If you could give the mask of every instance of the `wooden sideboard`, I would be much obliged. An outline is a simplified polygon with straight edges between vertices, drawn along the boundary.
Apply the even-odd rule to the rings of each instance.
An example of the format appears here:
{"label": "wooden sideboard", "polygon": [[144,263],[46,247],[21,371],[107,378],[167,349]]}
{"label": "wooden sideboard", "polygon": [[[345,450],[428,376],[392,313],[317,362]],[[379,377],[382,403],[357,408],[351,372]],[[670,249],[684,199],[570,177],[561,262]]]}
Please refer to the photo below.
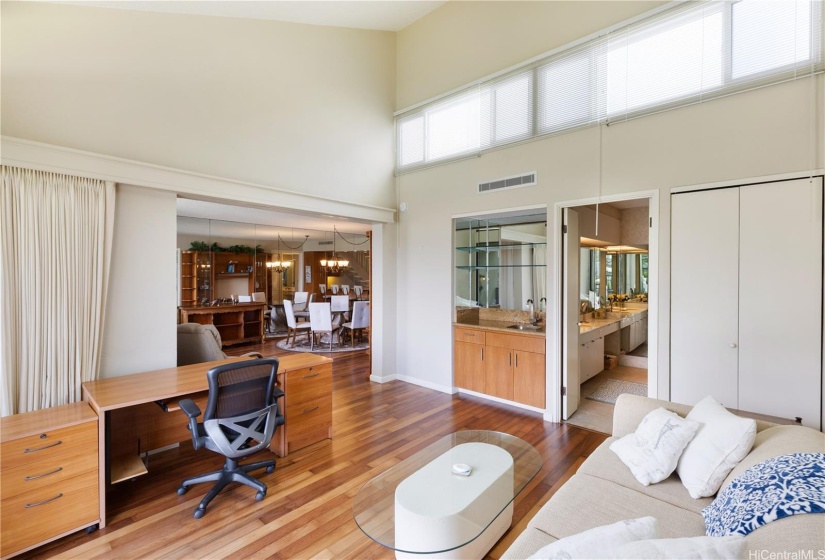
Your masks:
{"label": "wooden sideboard", "polygon": [[98,417],[86,402],[80,402],[32,412],[3,417],[0,422],[0,554],[3,558],[20,553],[84,528],[94,528],[99,522]]}
{"label": "wooden sideboard", "polygon": [[202,324],[213,324],[219,331],[223,345],[231,345],[246,342],[258,342],[263,343],[265,339],[264,330],[264,317],[266,305],[262,303],[244,303],[215,306],[179,307],[179,323],[192,322]]}

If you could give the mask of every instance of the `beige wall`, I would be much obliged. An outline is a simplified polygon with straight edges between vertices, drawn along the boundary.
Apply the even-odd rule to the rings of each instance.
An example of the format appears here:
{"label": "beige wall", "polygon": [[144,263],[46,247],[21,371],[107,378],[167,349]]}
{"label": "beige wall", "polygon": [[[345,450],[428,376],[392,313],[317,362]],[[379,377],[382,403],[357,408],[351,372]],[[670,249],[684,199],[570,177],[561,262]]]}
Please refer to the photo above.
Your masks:
{"label": "beige wall", "polygon": [[101,378],[117,376],[175,366],[177,357],[176,325],[177,321],[176,266],[175,244],[176,234],[176,196],[172,193],[119,184],[117,188],[112,259],[106,308],[101,368]]}
{"label": "beige wall", "polygon": [[170,167],[365,204],[393,206],[393,113],[395,97],[395,34],[267,21],[191,15],[183,15],[28,2],[1,2],[0,7],[0,64],[2,68],[2,134]]}
{"label": "beige wall", "polygon": [[459,1],[446,4],[399,32],[397,46],[397,86],[396,109],[401,109],[512,66],[666,3],[657,1],[555,1],[533,2],[511,1]]}

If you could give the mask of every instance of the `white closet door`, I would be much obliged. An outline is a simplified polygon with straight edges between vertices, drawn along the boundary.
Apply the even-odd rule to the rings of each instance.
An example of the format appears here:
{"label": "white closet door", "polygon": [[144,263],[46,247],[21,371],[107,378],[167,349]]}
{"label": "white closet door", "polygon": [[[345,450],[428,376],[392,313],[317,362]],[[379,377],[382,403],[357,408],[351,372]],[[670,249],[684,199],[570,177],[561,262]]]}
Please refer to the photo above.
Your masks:
{"label": "white closet door", "polygon": [[738,282],[739,190],[734,188],[672,195],[671,276],[671,401],[692,405],[709,394],[726,407],[737,408]]}
{"label": "white closet door", "polygon": [[788,418],[801,417],[804,425],[820,429],[820,400],[822,392],[822,235],[822,181],[818,178],[812,183],[807,179],[744,187],[740,191],[740,345],[739,370],[739,409]]}

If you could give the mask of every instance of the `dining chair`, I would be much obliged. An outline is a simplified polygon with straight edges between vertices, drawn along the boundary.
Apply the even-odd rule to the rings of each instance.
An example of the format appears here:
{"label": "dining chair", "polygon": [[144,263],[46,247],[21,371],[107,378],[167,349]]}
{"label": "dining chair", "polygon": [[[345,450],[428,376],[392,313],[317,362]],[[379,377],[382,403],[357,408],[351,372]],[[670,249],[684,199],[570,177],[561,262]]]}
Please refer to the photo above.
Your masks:
{"label": "dining chair", "polygon": [[319,290],[322,296],[324,296],[326,293],[326,285],[324,284],[319,284]]}
{"label": "dining chair", "polygon": [[333,284],[332,283],[331,288],[333,295],[337,295],[339,290],[339,285],[337,284]]}
{"label": "dining chair", "polygon": [[359,330],[359,334],[363,334],[363,329],[370,327],[370,313],[369,302],[365,301],[355,301],[352,316],[352,321],[342,324],[342,335],[345,329],[349,330],[351,345],[354,349],[355,332]]}
{"label": "dining chair", "polygon": [[[271,317],[272,311],[271,307],[267,306],[265,310],[264,315],[265,332],[269,332],[272,330],[270,325],[271,321]],[[253,292],[251,296],[252,296],[252,302],[259,303],[266,303],[266,292]]]}
{"label": "dining chair", "polygon": [[333,295],[330,300],[333,326],[333,330],[338,330],[347,319],[345,315],[349,310],[349,296],[343,295]]}
{"label": "dining chair", "polygon": [[293,339],[292,345],[294,348],[298,331],[303,331],[307,333],[308,339],[310,335],[310,324],[306,322],[298,323],[294,314],[293,305],[291,301],[287,299],[283,300],[284,310],[287,322],[287,344],[289,344],[289,338],[291,334]]}
{"label": "dining chair", "polygon": [[358,285],[352,286],[357,300],[360,300],[363,290],[362,286]]}
{"label": "dining chair", "polygon": [[348,297],[350,290],[350,286],[348,285],[342,285],[341,288],[343,295],[347,295]]}
{"label": "dining chair", "polygon": [[312,303],[309,307],[311,332],[310,351],[314,351],[315,336],[318,334],[329,333],[329,347],[332,352],[333,330],[330,303],[322,303]]}
{"label": "dining chair", "polygon": [[302,291],[304,292],[296,292],[294,299],[294,311],[303,311],[307,309],[308,296],[308,292]]}

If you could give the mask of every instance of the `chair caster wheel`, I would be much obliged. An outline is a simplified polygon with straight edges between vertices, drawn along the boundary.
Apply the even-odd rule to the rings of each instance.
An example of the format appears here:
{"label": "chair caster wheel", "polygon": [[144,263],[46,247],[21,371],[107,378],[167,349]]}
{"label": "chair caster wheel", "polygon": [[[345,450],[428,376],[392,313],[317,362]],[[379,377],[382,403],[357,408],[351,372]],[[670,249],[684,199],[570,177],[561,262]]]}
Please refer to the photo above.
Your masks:
{"label": "chair caster wheel", "polygon": [[257,492],[255,497],[256,499],[256,501],[262,501],[266,495],[265,492]]}
{"label": "chair caster wheel", "polygon": [[274,472],[275,468],[274,466],[270,466],[266,468],[266,473],[268,474],[272,474],[270,473]]}
{"label": "chair caster wheel", "polygon": [[180,486],[177,490],[177,494],[180,496],[184,495],[187,492],[188,488],[184,486]]}
{"label": "chair caster wheel", "polygon": [[95,524],[91,526],[90,526],[85,529],[86,534],[90,534],[97,531],[99,528],[99,524]]}
{"label": "chair caster wheel", "polygon": [[203,517],[205,513],[205,510],[203,509],[197,508],[194,513],[194,517],[195,519],[199,519]]}

